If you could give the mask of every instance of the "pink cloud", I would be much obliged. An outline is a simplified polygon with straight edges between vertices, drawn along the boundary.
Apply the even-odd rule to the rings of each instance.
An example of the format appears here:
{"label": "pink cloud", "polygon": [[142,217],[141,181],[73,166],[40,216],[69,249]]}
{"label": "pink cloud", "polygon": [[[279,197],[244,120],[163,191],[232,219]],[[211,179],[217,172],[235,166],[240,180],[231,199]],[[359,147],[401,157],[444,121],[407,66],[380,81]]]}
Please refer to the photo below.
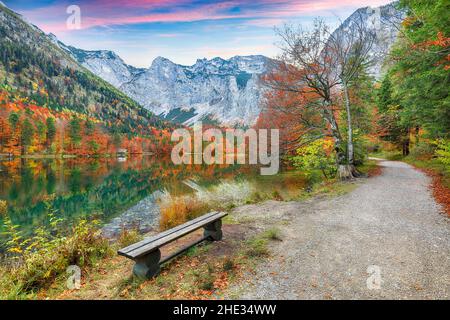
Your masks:
{"label": "pink cloud", "polygon": [[[310,16],[350,7],[377,6],[389,3],[389,0],[299,0],[295,1],[279,0],[254,0],[258,7],[250,6],[248,1],[240,0],[231,0],[219,3],[212,3],[195,6],[186,6],[192,3],[192,0],[96,0],[80,5],[82,16],[82,28],[86,29],[94,27],[159,22],[187,22],[207,20],[215,20],[239,18],[252,20],[247,22],[248,25],[265,26],[271,26],[282,23],[283,19],[305,15]],[[66,28],[66,20],[68,16],[66,12],[66,4],[60,4],[22,12],[29,19],[36,22],[44,31],[58,33],[70,31]],[[168,12],[149,13],[149,11],[163,8]],[[241,10],[236,12],[227,10],[237,7]]]}

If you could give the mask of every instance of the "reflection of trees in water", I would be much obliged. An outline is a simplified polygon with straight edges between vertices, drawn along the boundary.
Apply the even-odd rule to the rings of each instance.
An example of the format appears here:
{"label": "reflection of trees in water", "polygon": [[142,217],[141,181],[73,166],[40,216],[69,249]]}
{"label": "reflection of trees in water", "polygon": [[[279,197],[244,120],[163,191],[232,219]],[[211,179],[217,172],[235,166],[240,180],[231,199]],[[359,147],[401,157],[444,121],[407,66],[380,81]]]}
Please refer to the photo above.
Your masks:
{"label": "reflection of trees in water", "polygon": [[188,166],[173,166],[170,161],[147,161],[140,159],[132,159],[124,163],[118,163],[113,159],[96,159],[92,161],[84,161],[36,160],[26,161],[23,166],[17,167],[17,163],[4,165],[2,175],[6,177],[6,181],[1,185],[5,188],[0,191],[0,199],[8,200],[10,217],[14,223],[20,225],[26,233],[32,232],[35,227],[48,223],[47,219],[45,201],[49,202],[59,215],[66,218],[69,222],[81,217],[94,217],[107,221],[120,214],[157,190],[166,189],[176,194],[191,192],[187,187],[182,185],[181,181],[198,175],[207,185],[216,182],[218,177],[234,176],[238,167]]}

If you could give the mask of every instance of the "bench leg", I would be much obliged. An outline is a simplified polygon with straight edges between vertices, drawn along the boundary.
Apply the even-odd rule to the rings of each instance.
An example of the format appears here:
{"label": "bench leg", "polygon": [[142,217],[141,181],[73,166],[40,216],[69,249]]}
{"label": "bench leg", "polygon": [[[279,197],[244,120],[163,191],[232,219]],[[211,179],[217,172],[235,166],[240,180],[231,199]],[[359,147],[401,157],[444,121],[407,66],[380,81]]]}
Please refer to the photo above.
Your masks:
{"label": "bench leg", "polygon": [[211,238],[214,241],[218,241],[222,239],[222,231],[221,229],[222,225],[222,221],[220,220],[218,220],[214,222],[205,226],[204,229],[204,236],[207,237]]}
{"label": "bench leg", "polygon": [[133,269],[133,274],[139,279],[144,280],[149,279],[157,275],[160,271],[160,267],[159,262],[161,258],[161,253],[159,249],[157,249],[142,257],[136,259],[135,262],[136,262]]}

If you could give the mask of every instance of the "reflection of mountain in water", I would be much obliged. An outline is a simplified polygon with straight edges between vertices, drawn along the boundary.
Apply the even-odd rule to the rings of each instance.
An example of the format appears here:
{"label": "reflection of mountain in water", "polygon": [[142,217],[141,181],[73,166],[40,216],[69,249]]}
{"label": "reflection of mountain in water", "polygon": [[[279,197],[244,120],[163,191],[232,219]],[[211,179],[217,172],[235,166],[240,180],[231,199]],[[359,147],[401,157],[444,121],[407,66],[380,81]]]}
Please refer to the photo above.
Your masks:
{"label": "reflection of mountain in water", "polygon": [[154,193],[140,201],[139,203],[127,210],[119,216],[113,219],[102,228],[103,234],[108,238],[116,237],[122,230],[131,229],[137,229],[141,232],[147,232],[159,225],[159,216],[160,212],[157,200],[164,194],[160,191],[155,191]]}

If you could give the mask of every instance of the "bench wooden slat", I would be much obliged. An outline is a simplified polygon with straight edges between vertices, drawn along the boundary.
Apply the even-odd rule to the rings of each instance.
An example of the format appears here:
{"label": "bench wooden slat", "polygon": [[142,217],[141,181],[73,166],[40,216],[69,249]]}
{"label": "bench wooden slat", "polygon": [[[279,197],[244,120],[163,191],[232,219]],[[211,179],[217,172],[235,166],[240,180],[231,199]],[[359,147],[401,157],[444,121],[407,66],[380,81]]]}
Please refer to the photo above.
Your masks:
{"label": "bench wooden slat", "polygon": [[208,218],[217,214],[219,213],[217,212],[212,212],[196,218],[185,223],[168,230],[165,231],[153,236],[149,237],[146,238],[141,241],[124,248],[120,249],[119,253],[128,253],[138,248],[146,245],[159,239],[169,235],[182,229],[188,226]]}
{"label": "bench wooden slat", "polygon": [[139,243],[137,243],[135,247],[130,250],[131,246],[121,250],[117,253],[132,259],[135,259],[146,254],[151,251],[171,242],[176,240],[181,237],[190,233],[224,217],[228,214],[226,213],[220,213],[214,212],[214,213],[206,215],[197,220],[195,219],[185,224],[181,225],[166,232],[145,240]]}

